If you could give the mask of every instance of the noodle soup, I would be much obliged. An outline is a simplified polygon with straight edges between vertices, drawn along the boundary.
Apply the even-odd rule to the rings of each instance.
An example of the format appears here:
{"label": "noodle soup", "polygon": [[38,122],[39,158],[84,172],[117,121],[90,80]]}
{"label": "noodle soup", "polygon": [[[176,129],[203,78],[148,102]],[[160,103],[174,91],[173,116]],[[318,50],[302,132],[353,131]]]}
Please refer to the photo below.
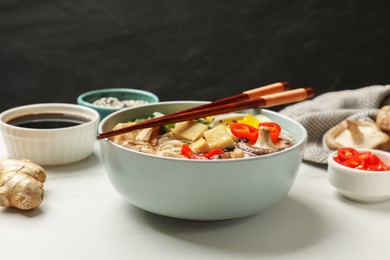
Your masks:
{"label": "noodle soup", "polygon": [[[236,113],[230,113],[167,125],[139,130],[112,137],[113,142],[123,147],[145,153],[166,157],[201,160],[216,160],[255,157],[273,153],[289,148],[294,144],[294,140],[292,136],[269,118],[260,114]],[[150,117],[144,118],[140,118],[132,122],[118,123],[112,130],[119,129],[141,121],[162,116],[163,114],[155,111]]]}
{"label": "noodle soup", "polygon": [[[133,205],[147,211],[166,216],[183,219],[209,221],[237,218],[254,214],[270,207],[285,197],[295,181],[301,162],[307,138],[307,133],[304,127],[297,122],[276,112],[265,109],[250,109],[239,115],[244,117],[247,112],[264,122],[268,119],[278,123],[281,127],[282,136],[289,140],[291,134],[294,145],[279,152],[239,159],[219,159],[217,154],[206,160],[188,159],[181,152],[181,148],[177,150],[178,158],[157,156],[158,145],[153,148],[154,155],[137,151],[132,148],[126,148],[113,142],[113,138],[104,138],[99,141],[102,161],[108,178],[114,189],[126,200]],[[113,113],[100,122],[98,133],[110,131],[118,124],[133,121],[138,118],[147,118],[156,111],[166,114],[172,113],[206,103],[195,101],[169,101],[126,109]],[[202,157],[208,153],[194,151],[195,158]],[[180,141],[188,146],[196,142]],[[221,149],[232,152],[235,147]],[[215,125],[207,124],[207,130],[211,129]],[[255,114],[264,115],[259,117]]]}

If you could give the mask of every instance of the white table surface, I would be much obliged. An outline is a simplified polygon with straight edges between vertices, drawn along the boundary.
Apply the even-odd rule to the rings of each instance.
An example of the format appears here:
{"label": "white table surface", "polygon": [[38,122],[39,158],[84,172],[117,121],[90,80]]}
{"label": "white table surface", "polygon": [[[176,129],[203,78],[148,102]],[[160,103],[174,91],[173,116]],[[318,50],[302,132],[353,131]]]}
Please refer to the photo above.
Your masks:
{"label": "white table surface", "polygon": [[[299,171],[296,182],[286,198],[271,208],[253,216],[235,220],[205,223],[177,220],[148,213],[129,204],[113,189],[106,175],[101,160],[97,141],[94,154],[82,161],[71,165],[56,167],[45,167],[47,174],[44,200],[40,207],[34,210],[25,212],[10,208],[0,208],[0,259],[48,259],[53,260],[68,259],[246,259],[390,259],[390,201],[374,204],[362,204],[349,201],[338,195],[335,189],[328,183],[325,168],[303,163]],[[0,138],[0,159],[7,156]]]}

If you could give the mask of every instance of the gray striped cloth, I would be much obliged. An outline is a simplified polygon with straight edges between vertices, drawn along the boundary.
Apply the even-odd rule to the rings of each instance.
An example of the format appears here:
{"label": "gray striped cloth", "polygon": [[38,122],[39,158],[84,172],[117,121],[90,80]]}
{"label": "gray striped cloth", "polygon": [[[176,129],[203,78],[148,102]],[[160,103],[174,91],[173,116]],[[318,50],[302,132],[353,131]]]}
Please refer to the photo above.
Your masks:
{"label": "gray striped cloth", "polygon": [[375,120],[376,115],[380,108],[385,105],[390,105],[390,85],[375,85],[353,90],[345,90],[325,93],[310,100],[304,101],[287,107],[281,110],[280,113],[296,120],[302,124],[308,130],[308,141],[304,153],[303,159],[315,163],[326,164],[328,156],[332,151],[328,149],[323,137],[327,131],[345,119],[358,120]]}

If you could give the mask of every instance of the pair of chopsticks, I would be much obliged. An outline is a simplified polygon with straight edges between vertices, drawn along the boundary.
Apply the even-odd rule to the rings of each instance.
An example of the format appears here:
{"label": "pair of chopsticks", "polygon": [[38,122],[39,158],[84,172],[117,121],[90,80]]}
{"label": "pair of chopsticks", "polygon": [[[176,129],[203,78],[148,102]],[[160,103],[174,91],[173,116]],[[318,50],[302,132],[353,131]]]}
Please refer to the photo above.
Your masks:
{"label": "pair of chopsticks", "polygon": [[296,102],[304,100],[314,96],[314,90],[311,88],[301,88],[289,91],[290,87],[287,82],[280,82],[247,91],[203,105],[198,106],[156,118],[137,123],[120,129],[100,133],[97,137],[98,140],[110,137],[141,129],[159,126],[206,117],[209,116],[232,112],[253,108],[264,108]]}

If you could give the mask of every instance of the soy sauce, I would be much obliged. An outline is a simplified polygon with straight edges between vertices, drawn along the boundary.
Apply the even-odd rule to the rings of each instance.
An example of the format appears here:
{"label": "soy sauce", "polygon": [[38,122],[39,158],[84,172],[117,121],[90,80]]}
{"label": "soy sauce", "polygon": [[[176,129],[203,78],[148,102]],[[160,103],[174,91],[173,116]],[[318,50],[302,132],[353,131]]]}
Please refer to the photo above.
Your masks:
{"label": "soy sauce", "polygon": [[89,119],[80,116],[68,114],[56,113],[44,113],[40,114],[30,114],[17,117],[13,118],[7,122],[8,124],[20,127],[28,128],[41,129],[46,129],[63,128],[75,126],[85,123],[89,121]]}

